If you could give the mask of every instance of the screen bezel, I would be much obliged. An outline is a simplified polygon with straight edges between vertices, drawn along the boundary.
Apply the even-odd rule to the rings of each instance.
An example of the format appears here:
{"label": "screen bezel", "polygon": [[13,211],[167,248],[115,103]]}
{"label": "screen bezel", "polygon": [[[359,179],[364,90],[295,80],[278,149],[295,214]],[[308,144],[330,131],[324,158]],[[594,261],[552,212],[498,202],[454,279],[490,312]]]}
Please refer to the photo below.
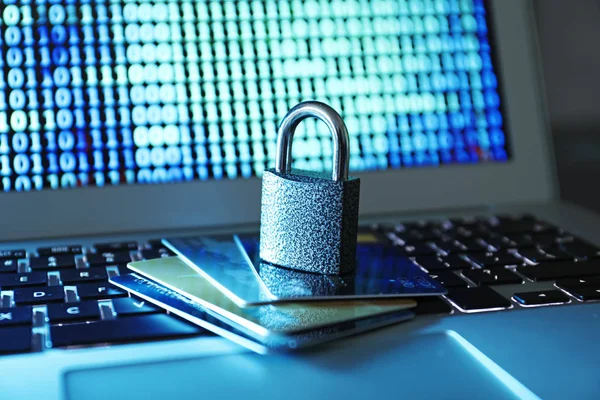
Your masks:
{"label": "screen bezel", "polygon": [[[507,162],[472,165],[449,165],[439,168],[429,167],[368,172],[353,174],[362,178],[360,215],[423,211],[434,209],[549,201],[557,196],[557,191],[541,73],[538,62],[538,53],[532,5],[519,0],[494,0],[488,2],[495,39],[497,66],[509,135],[510,157]],[[254,178],[245,180],[202,181],[156,185],[137,185],[98,188],[94,187],[37,192],[0,194],[0,240],[159,230],[259,223],[261,180]]]}

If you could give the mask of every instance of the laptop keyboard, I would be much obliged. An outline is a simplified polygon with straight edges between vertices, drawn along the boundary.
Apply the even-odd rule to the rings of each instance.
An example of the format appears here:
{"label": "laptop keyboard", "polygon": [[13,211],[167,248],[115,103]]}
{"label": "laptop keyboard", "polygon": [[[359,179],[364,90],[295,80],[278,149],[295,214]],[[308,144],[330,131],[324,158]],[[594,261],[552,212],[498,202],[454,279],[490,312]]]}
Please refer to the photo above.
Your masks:
{"label": "laptop keyboard", "polygon": [[28,254],[24,249],[0,251],[0,354],[6,354],[46,350],[50,347],[73,347],[177,338],[209,334],[202,329],[165,313],[160,309],[141,300],[129,297],[128,293],[108,283],[108,277],[128,273],[127,263],[131,261],[171,256],[170,251],[162,247],[158,239],[147,243],[128,242],[120,243],[103,243],[87,248],[77,245],[69,245],[40,248]]}
{"label": "laptop keyboard", "polygon": [[[406,255],[449,290],[444,298],[460,312],[480,312],[506,309],[518,306],[528,307],[569,303],[574,299],[578,301],[591,301],[600,299],[600,249],[551,224],[538,220],[532,216],[499,216],[488,218],[466,218],[437,222],[425,221],[405,224],[372,226],[366,229],[381,232],[395,245],[403,248]],[[520,285],[519,290],[513,292],[510,299],[494,290],[507,285]],[[536,291],[534,283],[554,283],[555,289]]]}
{"label": "laptop keyboard", "polygon": [[[402,252],[448,289],[448,295],[438,298],[420,299],[416,314],[441,314],[496,311],[512,308],[552,305],[600,300],[600,249],[555,226],[526,215],[522,216],[500,216],[489,218],[470,218],[385,225],[363,226],[360,231],[375,233],[390,244],[401,248]],[[76,244],[40,248],[29,252],[24,249],[0,250],[0,354],[42,351],[51,347],[63,348],[199,336],[209,334],[204,330],[165,313],[161,309],[135,298],[108,283],[108,277],[128,273],[127,262],[171,256],[171,252],[162,246],[159,239],[142,242],[99,243],[89,248]],[[508,297],[501,288],[517,285]],[[554,285],[549,289],[536,287],[539,282]]]}

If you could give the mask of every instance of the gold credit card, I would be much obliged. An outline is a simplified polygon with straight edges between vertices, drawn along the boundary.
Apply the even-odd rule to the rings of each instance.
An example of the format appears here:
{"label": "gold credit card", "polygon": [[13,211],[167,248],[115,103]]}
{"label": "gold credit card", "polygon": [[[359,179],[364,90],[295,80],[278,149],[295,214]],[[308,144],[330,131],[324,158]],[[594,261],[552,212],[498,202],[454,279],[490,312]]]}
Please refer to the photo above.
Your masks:
{"label": "gold credit card", "polygon": [[417,303],[411,299],[397,299],[393,298],[372,300],[348,300],[293,303],[293,302],[242,308],[237,305],[193,268],[177,257],[170,257],[129,263],[128,268],[170,289],[239,324],[262,336],[293,333],[341,323],[409,309],[415,307]]}

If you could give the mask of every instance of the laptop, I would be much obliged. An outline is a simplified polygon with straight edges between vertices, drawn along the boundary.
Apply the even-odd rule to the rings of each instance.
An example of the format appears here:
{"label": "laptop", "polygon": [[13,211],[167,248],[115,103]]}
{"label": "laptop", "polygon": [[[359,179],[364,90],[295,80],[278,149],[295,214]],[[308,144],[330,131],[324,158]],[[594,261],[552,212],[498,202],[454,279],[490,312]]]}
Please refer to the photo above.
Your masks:
{"label": "laptop", "polygon": [[[513,0],[162,1],[4,0],[0,8],[0,227],[0,398],[91,399],[282,397],[365,398],[399,396],[411,398],[597,398],[600,391],[598,356],[600,277],[600,217],[559,200],[531,2]],[[257,232],[260,212],[261,173],[274,164],[276,127],[290,107],[304,100],[320,100],[339,110],[350,132],[350,173],[361,178],[360,230],[380,233],[449,290],[447,296],[420,302],[413,321],[298,353],[260,356],[149,305],[108,284],[108,277],[128,273],[127,262],[167,255],[160,238],[190,235]],[[293,156],[296,167],[319,170],[331,168],[331,137],[323,125],[309,119],[297,128]]]}

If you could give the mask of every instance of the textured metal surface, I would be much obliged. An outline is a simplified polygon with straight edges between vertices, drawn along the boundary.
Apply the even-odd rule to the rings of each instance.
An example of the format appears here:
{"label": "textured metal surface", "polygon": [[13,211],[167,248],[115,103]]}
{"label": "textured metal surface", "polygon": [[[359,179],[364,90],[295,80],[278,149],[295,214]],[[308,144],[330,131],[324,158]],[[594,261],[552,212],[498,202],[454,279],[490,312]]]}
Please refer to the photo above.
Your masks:
{"label": "textured metal surface", "polygon": [[[299,104],[291,109],[283,119],[278,131],[276,162],[276,168],[264,172],[262,186],[260,249],[260,259],[278,266],[321,274],[342,274],[353,270],[355,266],[360,188],[360,179],[348,177],[350,149],[348,131],[340,115],[328,105],[313,100]],[[326,174],[308,171],[295,170],[291,169],[292,141],[295,130],[300,122],[307,117],[316,117],[326,124],[333,137],[333,164],[332,179],[328,179]]]}
{"label": "textured metal surface", "polygon": [[280,174],[273,170],[267,170],[263,176],[260,240],[260,258],[272,264],[305,271],[324,274],[342,274],[353,270],[355,265],[360,187],[360,179],[350,177],[348,181],[338,182],[332,181],[324,174],[308,171],[292,170],[292,174]]}
{"label": "textured metal surface", "polygon": [[306,101],[297,105],[290,110],[283,119],[278,131],[276,159],[276,163],[275,170],[280,173],[288,173],[291,171],[292,159],[292,147],[295,130],[300,122],[305,119],[311,117],[317,118],[326,124],[333,137],[333,164],[332,179],[335,181],[343,181],[348,179],[349,167],[349,157],[350,153],[349,144],[349,136],[344,122],[339,114],[332,108],[324,103],[313,101]]}

